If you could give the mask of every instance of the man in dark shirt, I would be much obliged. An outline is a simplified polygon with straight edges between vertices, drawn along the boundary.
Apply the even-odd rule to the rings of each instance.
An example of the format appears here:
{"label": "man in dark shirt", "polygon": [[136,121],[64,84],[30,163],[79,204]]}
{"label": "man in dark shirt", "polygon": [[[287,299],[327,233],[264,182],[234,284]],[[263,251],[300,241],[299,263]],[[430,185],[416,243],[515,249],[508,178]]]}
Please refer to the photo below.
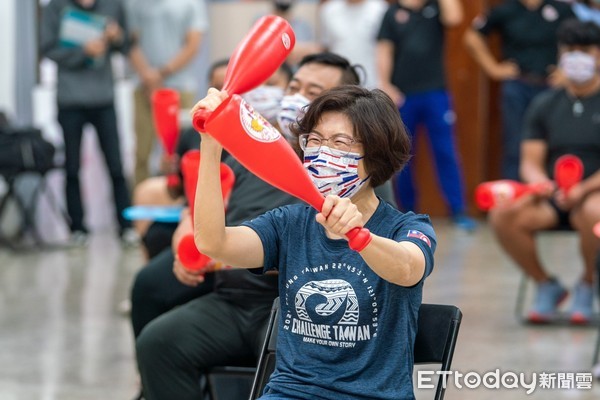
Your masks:
{"label": "man in dark shirt", "polygon": [[[455,142],[454,131],[455,114],[452,108],[449,94],[446,88],[444,53],[444,28],[459,24],[462,20],[462,6],[459,0],[398,0],[396,4],[391,5],[384,16],[378,36],[377,53],[378,72],[380,81],[379,85],[396,103],[410,135],[414,138],[419,125],[425,125],[435,158],[435,166],[442,190],[454,221],[459,227],[469,230],[475,229],[475,221],[465,216],[465,202],[463,178]],[[405,211],[416,209],[416,193],[410,163],[395,177],[395,186],[396,198]]]}
{"label": "man in dark shirt", "polygon": [[[569,5],[555,0],[508,0],[492,9],[486,14],[478,16],[473,22],[472,27],[464,34],[465,45],[475,60],[489,77],[502,82],[501,93],[501,104],[503,137],[502,174],[504,178],[518,180],[521,132],[525,110],[533,98],[551,85],[560,84],[559,74],[552,74],[556,57],[556,30],[563,21],[575,17]],[[494,32],[500,34],[502,45],[502,61],[497,61],[486,43],[486,37]]]}
{"label": "man in dark shirt", "polygon": [[[590,320],[593,309],[593,290],[595,259],[600,249],[599,243],[592,230],[595,223],[600,220],[600,73],[600,27],[590,22],[585,23],[571,20],[562,25],[558,33],[560,56],[560,67],[566,78],[565,88],[550,90],[535,98],[526,114],[520,171],[523,179],[526,183],[540,184],[548,188],[545,192],[520,198],[513,203],[500,205],[490,212],[490,222],[503,248],[525,273],[537,282],[537,291],[533,307],[528,316],[532,322],[546,322],[554,317],[556,309],[568,293],[559,282],[545,271],[536,252],[535,235],[538,231],[556,228],[564,223],[570,224],[579,235],[585,270],[575,289],[570,314],[573,323],[585,323]],[[581,159],[584,166],[584,179],[566,191],[561,189],[554,191],[553,171],[556,160],[564,154],[573,154]]]}

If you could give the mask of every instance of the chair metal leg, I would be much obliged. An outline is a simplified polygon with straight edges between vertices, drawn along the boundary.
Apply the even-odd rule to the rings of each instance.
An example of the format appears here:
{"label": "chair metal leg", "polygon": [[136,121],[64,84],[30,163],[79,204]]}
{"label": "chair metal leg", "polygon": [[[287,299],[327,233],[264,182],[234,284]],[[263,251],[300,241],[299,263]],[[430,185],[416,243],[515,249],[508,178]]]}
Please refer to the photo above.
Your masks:
{"label": "chair metal leg", "polygon": [[41,188],[41,193],[45,193],[51,208],[56,211],[60,215],[67,226],[69,226],[70,222],[70,217],[67,212],[64,208],[60,206],[56,198],[51,189],[49,189],[47,184],[46,177],[45,173],[42,180],[40,184]]}
{"label": "chair metal leg", "polygon": [[[594,366],[600,363],[600,322],[598,322],[598,331],[596,343],[595,348],[593,355],[592,365]],[[600,251],[596,258],[596,281],[598,284],[598,291],[597,295],[600,296]]]}
{"label": "chair metal leg", "polygon": [[[15,188],[16,177],[5,177],[8,189],[0,203],[0,217],[3,216],[10,200],[13,200],[20,216],[20,225],[18,229],[16,237],[21,238],[25,232],[30,219],[30,218],[27,214],[27,209],[26,205],[18,194]],[[2,242],[8,244],[11,248],[15,249],[16,247],[8,237],[2,235]]]}
{"label": "chair metal leg", "polygon": [[524,305],[528,287],[528,278],[526,274],[522,274],[521,279],[519,285],[517,296],[514,313],[517,320],[522,321],[524,317]]}
{"label": "chair metal leg", "polygon": [[[46,173],[38,173],[32,172],[39,176],[39,181],[33,190],[29,204],[21,197],[16,189],[16,182],[19,175],[4,177],[8,187],[7,193],[0,202],[0,216],[3,215],[8,204],[11,199],[14,201],[21,219],[19,229],[15,239],[20,239],[27,233],[31,234],[33,241],[36,246],[42,246],[46,244],[39,231],[35,220],[39,199],[45,195],[48,199],[51,208],[61,216],[68,226],[70,219],[66,211],[60,207],[54,195],[48,188],[46,180]],[[12,249],[18,248],[12,240],[4,236],[0,235],[0,244],[6,244]]]}
{"label": "chair metal leg", "polygon": [[23,215],[24,219],[23,229],[23,233],[29,232],[32,236],[35,244],[42,245],[44,242],[39,233],[35,221],[36,212],[37,208],[37,202],[41,193],[43,193],[41,189],[45,179],[44,175],[40,175],[40,183],[34,188],[29,206],[21,199],[24,206],[24,211]]}
{"label": "chair metal leg", "polygon": [[593,354],[592,365],[595,365],[599,363],[600,361],[600,324],[598,327],[598,333],[596,342],[595,349]]}

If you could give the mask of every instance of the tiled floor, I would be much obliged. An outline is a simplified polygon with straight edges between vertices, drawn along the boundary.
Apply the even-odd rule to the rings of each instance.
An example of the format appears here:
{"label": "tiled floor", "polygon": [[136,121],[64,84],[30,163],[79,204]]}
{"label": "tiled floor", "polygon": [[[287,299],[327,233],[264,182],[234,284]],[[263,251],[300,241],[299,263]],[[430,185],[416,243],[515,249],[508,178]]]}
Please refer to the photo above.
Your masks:
{"label": "tiled floor", "polygon": [[[138,388],[133,356],[132,337],[128,320],[118,312],[118,304],[127,297],[132,278],[143,262],[138,249],[124,249],[110,234],[94,234],[88,248],[15,253],[0,248],[0,400],[124,400],[132,398]],[[526,383],[531,382],[532,373],[540,373],[570,373],[589,372],[597,328],[522,326],[512,314],[520,275],[502,254],[485,224],[473,235],[456,230],[441,219],[435,223],[439,245],[436,258],[436,268],[426,285],[425,301],[455,304],[463,310],[464,317],[452,369],[464,373],[474,371],[480,375],[498,370],[500,375],[510,372],[525,373]],[[529,397],[524,388],[506,389],[458,389],[451,380],[446,396],[448,400],[523,399],[600,399],[600,382],[594,382],[592,389],[536,389]],[[540,246],[556,274],[571,286],[581,269],[575,238],[570,233],[543,234]],[[430,392],[418,391],[417,399],[433,398]],[[567,374],[563,383],[573,382]]]}

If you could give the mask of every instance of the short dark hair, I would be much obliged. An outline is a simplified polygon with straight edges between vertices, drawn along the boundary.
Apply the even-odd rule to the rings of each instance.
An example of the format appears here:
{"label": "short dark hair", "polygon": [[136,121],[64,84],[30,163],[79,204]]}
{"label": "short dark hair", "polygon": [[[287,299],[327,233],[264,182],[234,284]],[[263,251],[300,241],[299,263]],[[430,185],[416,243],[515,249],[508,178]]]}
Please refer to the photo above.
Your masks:
{"label": "short dark hair", "polygon": [[298,65],[298,68],[308,64],[318,64],[330,66],[338,68],[342,71],[342,76],[340,85],[360,85],[361,81],[357,70],[362,67],[357,65],[353,65],[345,58],[337,54],[329,52],[322,52],[320,53],[310,54],[302,58]]}
{"label": "short dark hair", "polygon": [[407,163],[410,158],[411,143],[403,122],[395,105],[388,95],[379,89],[369,90],[356,85],[343,85],[325,91],[308,106],[306,113],[298,124],[292,124],[291,129],[296,136],[311,132],[319,122],[323,114],[327,112],[340,112],[347,116],[353,126],[355,137],[363,144],[365,168],[370,177],[370,185],[375,188],[388,180]]}
{"label": "short dark hair", "polygon": [[280,71],[285,75],[287,82],[291,81],[291,80],[293,76],[293,71],[290,65],[286,62],[283,62],[279,68],[279,72]]}
{"label": "short dark hair", "polygon": [[557,32],[557,38],[559,46],[600,46],[600,27],[593,22],[589,21],[587,22],[583,22],[573,18],[565,21],[561,24]]}
{"label": "short dark hair", "polygon": [[221,59],[212,63],[209,68],[208,74],[209,80],[212,79],[213,73],[214,75],[215,70],[222,67],[227,67],[229,62],[229,59]]}

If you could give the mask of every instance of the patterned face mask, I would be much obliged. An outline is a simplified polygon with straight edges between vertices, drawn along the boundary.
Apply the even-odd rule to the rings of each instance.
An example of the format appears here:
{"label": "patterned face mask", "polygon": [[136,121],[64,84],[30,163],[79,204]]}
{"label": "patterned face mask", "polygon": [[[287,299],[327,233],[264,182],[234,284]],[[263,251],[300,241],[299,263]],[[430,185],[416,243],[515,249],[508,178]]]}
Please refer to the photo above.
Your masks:
{"label": "patterned face mask", "polygon": [[282,134],[290,141],[294,140],[293,136],[290,129],[290,125],[294,123],[304,115],[305,107],[311,102],[307,98],[298,93],[284,96],[281,102],[281,107],[278,115],[277,116],[277,123]]}
{"label": "patterned face mask", "polygon": [[284,92],[282,88],[275,86],[262,85],[253,90],[242,95],[242,98],[248,103],[260,114],[272,124],[276,123],[280,108],[280,105]]}
{"label": "patterned face mask", "polygon": [[361,180],[358,175],[358,161],[363,158],[360,154],[351,152],[347,153],[324,146],[318,147],[309,147],[304,150],[304,166],[307,170],[313,182],[321,194],[325,195],[336,195],[350,198],[360,190],[369,177]]}
{"label": "patterned face mask", "polygon": [[567,78],[573,82],[579,84],[590,81],[595,75],[597,71],[596,60],[592,55],[579,51],[564,52],[560,58],[560,67],[564,72]]}

